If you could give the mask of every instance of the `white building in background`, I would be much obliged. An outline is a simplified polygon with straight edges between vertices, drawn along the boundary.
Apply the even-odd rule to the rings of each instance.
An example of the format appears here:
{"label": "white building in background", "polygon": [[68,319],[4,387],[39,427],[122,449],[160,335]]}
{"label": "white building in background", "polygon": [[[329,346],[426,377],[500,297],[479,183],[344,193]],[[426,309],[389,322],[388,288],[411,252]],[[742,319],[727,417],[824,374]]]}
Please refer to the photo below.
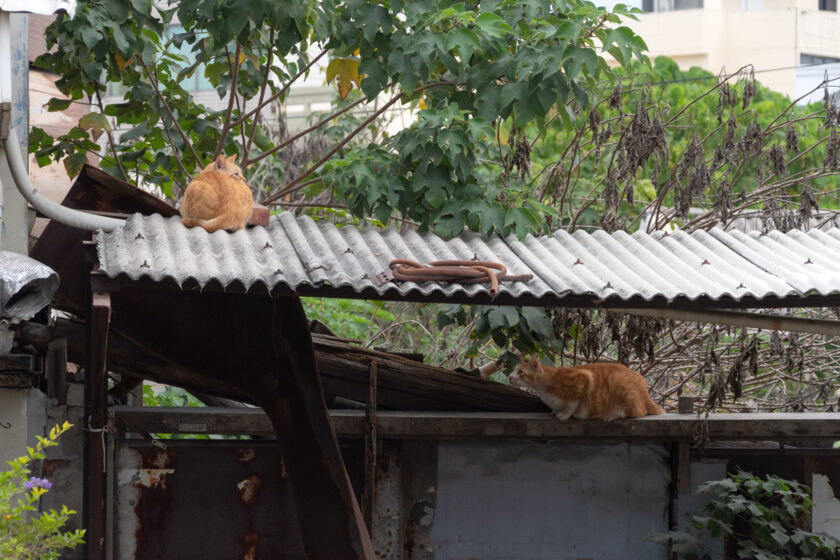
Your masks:
{"label": "white building in background", "polygon": [[[684,70],[695,65],[717,74],[724,66],[730,73],[747,64],[753,64],[759,83],[793,98],[799,97],[822,82],[826,73],[832,78],[840,78],[840,14],[837,10],[837,0],[601,0],[600,4],[611,6],[619,2],[643,10],[637,22],[627,20],[627,24],[646,41],[651,57],[662,55],[671,56]],[[821,91],[811,101],[821,100],[823,95]],[[834,85],[833,92],[840,90],[840,80]]]}

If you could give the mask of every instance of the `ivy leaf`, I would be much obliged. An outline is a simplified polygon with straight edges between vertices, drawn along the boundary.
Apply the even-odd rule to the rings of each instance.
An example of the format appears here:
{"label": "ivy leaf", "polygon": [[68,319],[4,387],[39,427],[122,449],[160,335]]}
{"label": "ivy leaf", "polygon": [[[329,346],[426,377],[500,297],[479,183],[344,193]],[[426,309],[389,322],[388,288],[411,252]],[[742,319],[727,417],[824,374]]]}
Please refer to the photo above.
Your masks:
{"label": "ivy leaf", "polygon": [[87,159],[85,155],[81,153],[74,153],[64,159],[63,163],[67,173],[70,178],[74,178],[79,175],[83,165],[87,163]]}
{"label": "ivy leaf", "polygon": [[112,128],[107,118],[104,114],[97,112],[90,112],[79,119],[79,127],[84,130],[92,129],[93,133],[93,139],[98,138],[101,134],[103,130],[111,131]]}
{"label": "ivy leaf", "polygon": [[354,81],[358,87],[360,80],[358,71],[359,65],[359,60],[355,59],[337,58],[331,61],[327,67],[326,72],[326,77],[328,84],[337,78],[339,92],[341,99],[345,99],[353,87]]}

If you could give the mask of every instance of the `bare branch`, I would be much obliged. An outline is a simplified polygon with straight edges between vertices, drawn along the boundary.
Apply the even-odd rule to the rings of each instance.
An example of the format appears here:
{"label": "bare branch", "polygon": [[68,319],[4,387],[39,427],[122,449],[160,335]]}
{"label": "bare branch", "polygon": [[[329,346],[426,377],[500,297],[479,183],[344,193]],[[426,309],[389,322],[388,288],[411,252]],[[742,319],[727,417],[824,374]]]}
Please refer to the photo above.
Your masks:
{"label": "bare branch", "polygon": [[179,124],[172,111],[162,94],[160,87],[155,75],[150,70],[147,64],[139,53],[136,55],[138,60],[143,67],[146,74],[152,85],[161,104],[169,117],[172,124],[179,134],[184,144],[190,151],[195,159],[197,165],[200,167],[204,164],[201,159],[195,151],[186,134]]}
{"label": "bare branch", "polygon": [[[131,182],[116,152],[116,143],[112,131],[110,127],[105,129],[107,134],[110,148],[117,167],[126,182]],[[94,89],[95,91],[98,106],[101,113],[104,114],[104,107],[98,87]]]}
{"label": "bare branch", "polygon": [[[271,26],[270,32],[265,72],[263,78],[263,82],[260,89],[259,101],[256,108],[250,133],[247,142],[244,146],[244,151],[241,160],[248,160],[255,133],[257,128],[259,116],[263,103],[265,94],[269,81],[272,60],[274,52],[273,46],[275,33],[275,27]],[[241,126],[244,130],[245,123],[243,122]]]}
{"label": "bare branch", "polygon": [[236,97],[236,91],[239,66],[239,61],[241,50],[241,44],[237,41],[233,62],[226,46],[225,49],[229,65],[231,66],[231,82],[229,90],[229,99],[225,117],[224,119],[219,141],[215,149],[212,160],[214,160],[222,153],[228,132],[234,127],[231,124],[231,117],[234,104]]}

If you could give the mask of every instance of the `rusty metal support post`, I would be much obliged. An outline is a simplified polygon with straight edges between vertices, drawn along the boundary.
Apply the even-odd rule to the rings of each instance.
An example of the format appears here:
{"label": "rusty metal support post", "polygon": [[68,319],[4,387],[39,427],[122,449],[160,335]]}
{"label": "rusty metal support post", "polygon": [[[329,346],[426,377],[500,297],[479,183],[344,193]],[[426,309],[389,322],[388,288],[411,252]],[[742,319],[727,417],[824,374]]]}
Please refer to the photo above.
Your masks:
{"label": "rusty metal support post", "polygon": [[85,544],[85,559],[90,560],[104,560],[105,515],[106,467],[105,431],[107,423],[107,371],[106,367],[107,345],[107,338],[111,312],[110,294],[103,292],[93,292],[87,325],[87,365],[85,375],[85,388],[84,485],[84,525],[86,529]]}
{"label": "rusty metal support post", "polygon": [[366,413],[365,454],[364,460],[365,470],[365,483],[362,501],[362,509],[367,526],[370,532],[371,540],[373,540],[373,523],[376,486],[377,440],[376,421],[377,399],[377,360],[371,360],[369,374],[369,397],[367,402]]}
{"label": "rusty metal support post", "polygon": [[298,298],[281,298],[274,299],[272,338],[275,355],[273,368],[259,377],[260,385],[251,397],[266,411],[274,426],[295,504],[300,534],[306,558],[314,560],[375,560],[374,550],[341,456],[325,403],[311,337],[307,328],[303,308]]}

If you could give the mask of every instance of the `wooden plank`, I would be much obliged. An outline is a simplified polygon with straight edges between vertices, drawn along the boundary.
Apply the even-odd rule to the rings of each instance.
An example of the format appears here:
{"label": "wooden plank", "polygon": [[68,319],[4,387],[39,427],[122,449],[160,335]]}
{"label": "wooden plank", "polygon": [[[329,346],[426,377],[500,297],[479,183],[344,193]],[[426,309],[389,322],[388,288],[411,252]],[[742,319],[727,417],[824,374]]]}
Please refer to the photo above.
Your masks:
{"label": "wooden plank", "polygon": [[[376,419],[377,437],[381,439],[522,438],[561,439],[678,440],[690,440],[698,423],[705,420],[692,415],[667,414],[609,422],[571,419],[562,423],[549,413],[505,413],[390,411],[378,410]],[[270,424],[260,409],[241,410],[218,408],[144,408],[112,407],[117,428],[124,431],[143,432],[243,434],[269,435],[273,433]],[[710,437],[714,439],[771,440],[782,437],[802,439],[840,436],[840,413],[759,413],[755,414],[711,414],[708,419]],[[338,436],[363,437],[366,432],[365,410],[331,410],[330,416]]]}
{"label": "wooden plank", "polygon": [[[375,359],[378,364],[378,385],[377,398],[379,407],[410,410],[440,410],[533,412],[549,410],[538,398],[505,385],[385,353],[354,346],[327,336],[313,334],[317,363],[325,393],[367,403],[369,394],[369,363]],[[189,390],[214,394],[240,400],[250,400],[241,389],[221,380],[209,377],[166,359],[158,353],[160,347],[146,348],[112,330],[109,334],[108,361],[110,371],[123,375],[140,377],[181,386]],[[58,319],[53,327],[28,323],[22,325],[19,338],[44,353],[50,341],[57,337],[68,338],[68,360],[76,362],[84,361],[84,326],[65,319]]]}
{"label": "wooden plank", "polygon": [[380,407],[410,410],[538,412],[549,410],[537,397],[500,383],[422,363],[403,357],[367,349],[313,333],[318,366],[326,392],[367,403],[369,388],[369,373],[368,364],[374,359],[377,363],[377,398]]}
{"label": "wooden plank", "polygon": [[67,381],[67,339],[63,337],[49,342],[46,355],[45,366],[47,381],[48,396],[51,400],[55,400],[56,404],[62,405],[66,403]]}
{"label": "wooden plank", "polygon": [[32,372],[33,368],[33,357],[28,354],[5,354],[0,356],[0,374],[28,374]]}

